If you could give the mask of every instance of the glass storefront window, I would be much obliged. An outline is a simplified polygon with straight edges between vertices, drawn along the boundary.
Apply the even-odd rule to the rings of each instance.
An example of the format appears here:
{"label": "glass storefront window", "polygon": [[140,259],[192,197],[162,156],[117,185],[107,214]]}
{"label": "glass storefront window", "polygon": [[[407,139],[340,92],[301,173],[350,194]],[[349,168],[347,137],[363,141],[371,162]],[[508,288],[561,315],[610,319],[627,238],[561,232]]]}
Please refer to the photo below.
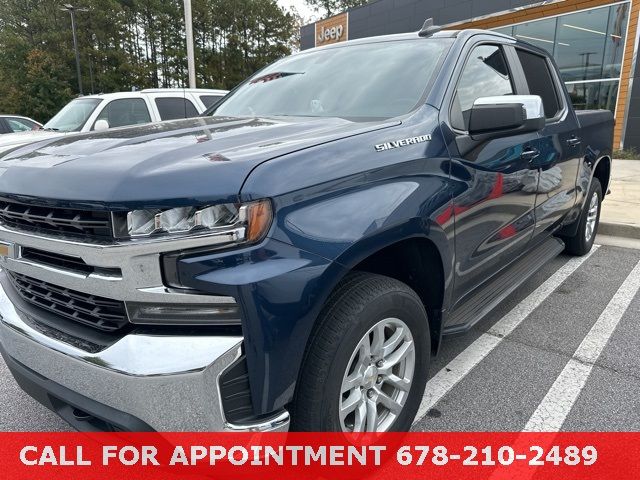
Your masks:
{"label": "glass storefront window", "polygon": [[574,108],[579,110],[590,109],[607,109],[615,112],[619,83],[618,79],[609,81],[595,82],[584,82],[567,84],[567,89],[571,98]]}
{"label": "glass storefront window", "polygon": [[609,19],[609,8],[602,8],[558,17],[557,50],[555,57],[560,69],[562,77],[566,81],[602,79],[604,54],[606,44]]}
{"label": "glass storefront window", "polygon": [[611,5],[510,26],[495,29],[496,31],[510,35],[546,50],[553,55],[576,109],[607,109],[615,111],[629,15],[629,2],[620,2]]}
{"label": "glass storefront window", "polygon": [[627,33],[627,29],[629,9],[629,3],[624,3],[610,8],[609,26],[607,32],[603,74],[603,78],[616,78],[621,76],[621,67],[624,50],[624,45]]}
{"label": "glass storefront window", "polygon": [[532,44],[547,51],[552,55],[554,54],[556,31],[556,27],[557,19],[553,19],[543,20],[521,24],[514,27],[514,36],[518,39]]}
{"label": "glass storefront window", "polygon": [[504,27],[493,29],[493,30],[499,33],[505,34],[510,36],[514,35],[513,34],[514,27],[510,26],[506,27]]}

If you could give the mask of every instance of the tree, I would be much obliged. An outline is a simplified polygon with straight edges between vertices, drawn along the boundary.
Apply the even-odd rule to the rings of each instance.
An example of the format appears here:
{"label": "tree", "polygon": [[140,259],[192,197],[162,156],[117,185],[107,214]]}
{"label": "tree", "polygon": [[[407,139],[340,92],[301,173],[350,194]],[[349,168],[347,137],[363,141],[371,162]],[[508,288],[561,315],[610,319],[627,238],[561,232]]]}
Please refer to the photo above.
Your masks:
{"label": "tree", "polygon": [[[79,45],[83,82],[86,92],[105,93],[150,87],[183,87],[187,85],[187,70],[183,0],[74,0],[74,6],[90,9],[77,15]],[[0,0],[0,111],[31,116],[42,121],[48,120],[67,102],[78,94],[75,64],[69,14],[60,10],[61,0]],[[198,86],[205,88],[231,88],[267,64],[290,53],[295,46],[298,26],[295,16],[279,7],[276,0],[193,0],[194,26]]]}
{"label": "tree", "polygon": [[305,0],[307,4],[314,8],[317,11],[324,11],[327,16],[332,16],[358,6],[366,5],[371,0]]}

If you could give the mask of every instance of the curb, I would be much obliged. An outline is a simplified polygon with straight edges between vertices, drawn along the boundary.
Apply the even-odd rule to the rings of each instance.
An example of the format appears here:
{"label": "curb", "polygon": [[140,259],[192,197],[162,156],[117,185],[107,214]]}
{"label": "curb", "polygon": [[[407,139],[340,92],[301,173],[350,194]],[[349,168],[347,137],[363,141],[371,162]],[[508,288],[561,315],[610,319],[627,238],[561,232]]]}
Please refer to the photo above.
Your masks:
{"label": "curb", "polygon": [[598,233],[604,235],[628,238],[640,240],[640,225],[635,225],[616,223],[600,222],[598,230]]}

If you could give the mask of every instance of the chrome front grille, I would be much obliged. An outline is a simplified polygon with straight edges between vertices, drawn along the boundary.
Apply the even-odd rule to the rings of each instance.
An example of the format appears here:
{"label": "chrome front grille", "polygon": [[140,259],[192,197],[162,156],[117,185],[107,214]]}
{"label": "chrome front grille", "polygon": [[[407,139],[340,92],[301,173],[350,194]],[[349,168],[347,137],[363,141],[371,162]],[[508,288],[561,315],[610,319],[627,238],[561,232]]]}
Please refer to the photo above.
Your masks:
{"label": "chrome front grille", "polygon": [[102,331],[111,332],[121,329],[129,323],[126,313],[124,302],[88,294],[53,285],[46,282],[13,272],[7,272],[10,281],[22,299],[26,302],[67,319],[90,326]]}
{"label": "chrome front grille", "polygon": [[76,257],[68,256],[30,248],[20,248],[20,258],[39,264],[68,270],[80,273],[89,274],[95,272],[95,268],[87,264],[81,259]]}
{"label": "chrome front grille", "polygon": [[23,230],[41,232],[49,234],[67,235],[78,236],[109,240],[113,239],[111,215],[109,211],[101,211],[55,208],[43,206],[37,206],[12,202],[0,201],[0,222],[8,227]]}

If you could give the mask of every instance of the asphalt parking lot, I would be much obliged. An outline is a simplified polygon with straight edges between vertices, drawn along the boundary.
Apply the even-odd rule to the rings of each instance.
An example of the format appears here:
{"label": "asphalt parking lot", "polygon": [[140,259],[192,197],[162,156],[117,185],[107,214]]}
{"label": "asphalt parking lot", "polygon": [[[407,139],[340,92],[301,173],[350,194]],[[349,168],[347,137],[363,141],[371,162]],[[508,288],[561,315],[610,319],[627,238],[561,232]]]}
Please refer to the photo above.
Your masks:
{"label": "asphalt parking lot", "polygon": [[[446,338],[440,356],[432,363],[431,376],[414,429],[421,431],[520,431],[524,430],[607,431],[640,431],[640,292],[640,250],[601,245],[588,257],[580,259],[560,256],[546,266],[466,335]],[[69,431],[67,425],[20,390],[0,359],[0,429],[4,431]]]}

